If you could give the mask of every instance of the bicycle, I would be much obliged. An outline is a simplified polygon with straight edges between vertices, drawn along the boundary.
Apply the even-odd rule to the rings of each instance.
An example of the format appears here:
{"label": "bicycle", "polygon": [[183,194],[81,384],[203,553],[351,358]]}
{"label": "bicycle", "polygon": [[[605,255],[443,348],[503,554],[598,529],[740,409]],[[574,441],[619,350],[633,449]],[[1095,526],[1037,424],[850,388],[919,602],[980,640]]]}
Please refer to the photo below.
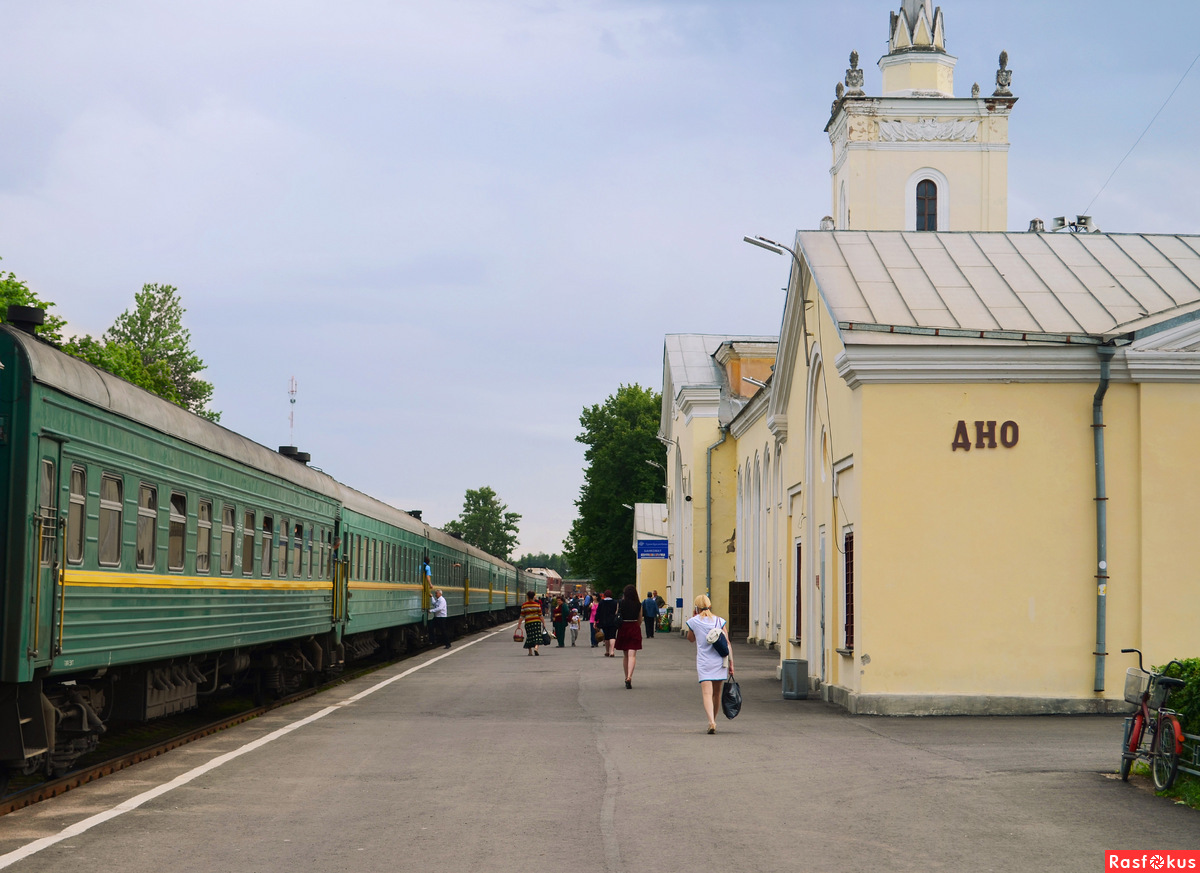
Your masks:
{"label": "bicycle", "polygon": [[[1131,718],[1126,719],[1126,731],[1119,774],[1127,782],[1134,760],[1148,760],[1156,790],[1166,790],[1172,786],[1177,776],[1184,735],[1176,712],[1165,707],[1172,690],[1185,686],[1185,681],[1145,670],[1142,665],[1142,654],[1138,649],[1121,649],[1122,653],[1137,653],[1139,660],[1139,667],[1127,669],[1124,696],[1127,702],[1137,705],[1138,709]],[[1176,664],[1182,667],[1179,661],[1173,659],[1166,667]]]}

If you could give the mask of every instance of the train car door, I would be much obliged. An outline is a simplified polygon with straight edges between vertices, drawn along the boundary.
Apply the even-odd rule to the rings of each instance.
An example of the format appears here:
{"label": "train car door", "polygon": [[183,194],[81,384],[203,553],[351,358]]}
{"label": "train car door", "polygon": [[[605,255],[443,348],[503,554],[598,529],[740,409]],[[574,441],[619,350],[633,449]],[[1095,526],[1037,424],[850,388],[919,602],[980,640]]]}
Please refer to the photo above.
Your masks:
{"label": "train car door", "polygon": [[58,644],[54,632],[57,608],[62,606],[61,539],[61,524],[59,512],[59,476],[61,465],[61,441],[43,437],[39,441],[37,481],[37,501],[32,523],[32,548],[29,553],[33,559],[28,562],[34,574],[31,623],[27,654],[35,665],[50,663]]}
{"label": "train car door", "polygon": [[333,598],[333,611],[332,618],[339,640],[343,632],[347,618],[349,590],[348,592],[349,563],[347,556],[350,547],[342,542],[344,532],[340,518],[335,520],[331,563]]}

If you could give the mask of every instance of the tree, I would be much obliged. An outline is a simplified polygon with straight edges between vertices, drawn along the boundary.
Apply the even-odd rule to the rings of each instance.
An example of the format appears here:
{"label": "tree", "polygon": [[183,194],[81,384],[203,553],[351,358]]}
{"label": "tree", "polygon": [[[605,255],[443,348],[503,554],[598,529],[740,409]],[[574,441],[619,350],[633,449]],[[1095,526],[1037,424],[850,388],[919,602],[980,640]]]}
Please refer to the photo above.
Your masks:
{"label": "tree", "polygon": [[459,535],[466,542],[507,561],[516,545],[518,537],[518,523],[522,516],[517,513],[508,511],[507,505],[501,503],[495,491],[489,487],[485,486],[477,490],[467,490],[462,511],[458,519],[448,522],[443,529],[449,533]]}
{"label": "tree", "polygon": [[552,554],[542,553],[536,554],[528,553],[511,562],[520,569],[539,568],[546,568],[554,571],[564,578],[570,577],[570,568],[564,556],[560,554]]}
{"label": "tree", "polygon": [[52,302],[44,301],[28,288],[27,284],[11,272],[0,272],[0,321],[7,321],[6,313],[9,306],[25,306],[41,308],[46,311],[45,323],[36,329],[37,335],[56,344],[62,344],[62,331],[66,324],[65,319],[50,313],[50,309],[56,305]]}
{"label": "tree", "polygon": [[113,374],[180,406],[184,406],[177,392],[168,367],[164,361],[158,361],[148,364],[139,350],[131,343],[98,342],[89,335],[70,339],[63,347],[66,352],[90,364]]}
{"label": "tree", "polygon": [[[146,284],[135,297],[134,308],[122,313],[102,337],[105,347],[116,346],[108,355],[112,361],[128,364],[126,372],[113,372],[150,390],[192,412],[218,422],[220,414],[207,409],[214,387],[197,376],[206,366],[191,348],[190,332],[182,326],[183,307],[176,288],[169,285]],[[162,386],[163,367],[170,384],[170,392],[152,386]],[[85,336],[85,344],[95,342]]]}
{"label": "tree", "polygon": [[644,461],[662,459],[662,449],[657,440],[661,409],[660,392],[634,385],[623,385],[603,403],[585,408],[579,419],[584,431],[575,439],[586,445],[584,481],[576,504],[579,513],[564,544],[565,556],[575,574],[593,579],[597,589],[611,588],[615,590],[632,583],[636,573],[636,557],[633,547],[633,513],[624,505],[639,502],[662,502],[661,475]]}

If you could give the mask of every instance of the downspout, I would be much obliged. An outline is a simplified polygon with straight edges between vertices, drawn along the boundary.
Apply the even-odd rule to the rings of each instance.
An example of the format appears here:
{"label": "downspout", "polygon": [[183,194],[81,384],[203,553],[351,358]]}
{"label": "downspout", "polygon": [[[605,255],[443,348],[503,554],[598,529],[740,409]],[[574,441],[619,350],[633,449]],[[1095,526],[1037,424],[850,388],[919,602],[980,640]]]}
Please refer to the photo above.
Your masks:
{"label": "downspout", "polygon": [[727,435],[727,427],[720,427],[720,439],[708,447],[706,461],[706,585],[705,594],[711,598],[712,562],[711,558],[712,548],[712,455],[713,451],[725,442]]}
{"label": "downspout", "polygon": [[1100,381],[1093,398],[1093,416],[1097,550],[1096,563],[1096,634],[1094,692],[1103,692],[1105,687],[1106,627],[1106,590],[1108,577],[1107,550],[1107,527],[1103,403],[1110,381],[1110,362],[1116,352],[1112,345],[1099,345],[1096,349],[1100,359]]}

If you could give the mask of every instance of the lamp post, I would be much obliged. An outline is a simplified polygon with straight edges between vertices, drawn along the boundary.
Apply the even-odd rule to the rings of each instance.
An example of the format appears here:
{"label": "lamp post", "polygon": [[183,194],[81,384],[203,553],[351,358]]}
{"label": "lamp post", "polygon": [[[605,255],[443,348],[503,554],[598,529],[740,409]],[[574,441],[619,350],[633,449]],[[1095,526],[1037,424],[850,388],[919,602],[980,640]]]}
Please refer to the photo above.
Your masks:
{"label": "lamp post", "polygon": [[802,279],[800,275],[802,262],[797,252],[790,247],[761,236],[752,237],[744,236],[745,242],[781,255],[785,252],[791,255],[797,269],[797,285],[801,300],[801,329],[805,353],[805,361],[807,364],[808,356],[806,313],[808,302],[804,297],[805,292]]}

